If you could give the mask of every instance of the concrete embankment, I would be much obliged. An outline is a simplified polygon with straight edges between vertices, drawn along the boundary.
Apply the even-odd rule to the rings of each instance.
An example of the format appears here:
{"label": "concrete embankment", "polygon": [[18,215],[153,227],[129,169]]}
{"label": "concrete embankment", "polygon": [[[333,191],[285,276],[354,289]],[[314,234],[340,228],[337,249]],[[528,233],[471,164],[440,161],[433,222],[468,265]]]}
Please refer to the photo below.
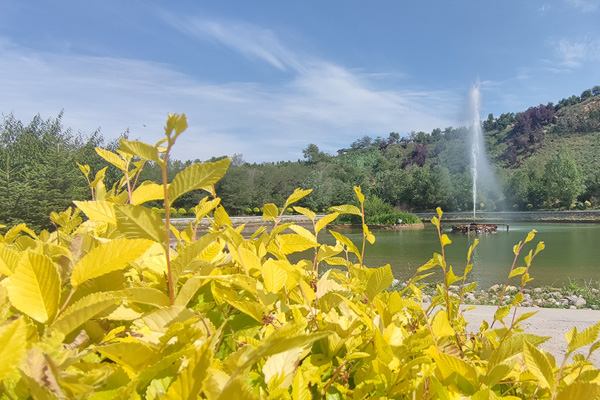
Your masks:
{"label": "concrete embankment", "polygon": [[[600,223],[600,211],[596,210],[592,211],[530,211],[516,212],[477,212],[475,221],[479,223],[484,222],[570,222],[575,223],[584,222]],[[448,222],[473,222],[473,212],[444,212],[443,219]],[[415,213],[423,220],[429,220],[438,214],[434,212]]]}

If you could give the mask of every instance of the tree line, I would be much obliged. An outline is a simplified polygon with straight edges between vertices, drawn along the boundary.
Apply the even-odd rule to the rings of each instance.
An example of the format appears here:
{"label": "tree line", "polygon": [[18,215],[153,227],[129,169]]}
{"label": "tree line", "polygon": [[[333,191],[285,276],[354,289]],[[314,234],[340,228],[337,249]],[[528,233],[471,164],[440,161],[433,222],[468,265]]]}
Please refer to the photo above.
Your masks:
{"label": "tree line", "polygon": [[[439,206],[448,211],[465,211],[473,208],[470,162],[470,130],[466,127],[448,127],[430,132],[413,132],[404,136],[394,131],[386,137],[361,137],[334,155],[322,152],[316,144],[307,144],[301,160],[270,163],[246,163],[241,154],[233,155],[230,169],[215,188],[223,203],[232,214],[250,214],[266,203],[281,204],[298,187],[315,189],[299,205],[322,213],[332,206],[355,201],[352,186],[360,186],[373,204],[383,203],[407,211],[431,210]],[[476,207],[489,211],[505,209],[518,210],[599,207],[600,203],[600,160],[597,155],[600,144],[600,87],[596,86],[577,96],[531,108],[520,113],[505,113],[496,118],[491,114],[482,123],[487,149],[501,190],[496,193],[480,191]],[[53,223],[47,218],[51,211],[62,211],[71,205],[72,199],[86,199],[90,197],[87,181],[77,167],[77,163],[90,165],[93,174],[108,165],[95,151],[96,146],[115,151],[118,140],[106,141],[98,131],[85,135],[62,126],[62,114],[46,120],[37,115],[29,124],[24,124],[12,115],[4,116],[0,130],[0,224],[12,225],[24,222],[35,228],[51,228]],[[196,205],[204,193],[191,192],[176,201],[174,207],[188,209]],[[209,160],[170,161],[170,179],[192,163],[217,160],[224,157],[216,157]],[[161,169],[149,162],[142,171],[141,180],[161,181]],[[110,166],[105,173],[109,186],[117,181],[120,172]]]}

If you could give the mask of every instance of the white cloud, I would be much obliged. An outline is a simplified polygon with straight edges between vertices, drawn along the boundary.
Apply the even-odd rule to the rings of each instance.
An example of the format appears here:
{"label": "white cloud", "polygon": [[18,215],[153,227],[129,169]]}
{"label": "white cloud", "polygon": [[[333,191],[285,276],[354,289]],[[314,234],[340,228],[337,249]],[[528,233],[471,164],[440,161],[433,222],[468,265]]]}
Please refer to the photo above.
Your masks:
{"label": "white cloud", "polygon": [[595,11],[599,8],[600,2],[597,0],[566,0],[567,4],[568,4],[576,8],[581,10],[583,12],[591,12]]}
{"label": "white cloud", "polygon": [[235,50],[246,57],[264,62],[280,70],[288,71],[288,80],[275,84],[253,82],[207,83],[198,78],[178,72],[169,65],[131,59],[37,52],[0,40],[0,84],[4,95],[0,97],[0,112],[6,114],[14,111],[16,116],[27,123],[36,112],[45,117],[56,116],[61,109],[65,110],[63,124],[88,133],[101,126],[104,137],[112,138],[129,128],[131,137],[153,142],[161,139],[166,113],[187,113],[190,129],[181,138],[174,155],[182,159],[205,159],[215,156],[242,153],[246,161],[297,160],[308,143],[316,143],[324,151],[332,152],[349,144],[363,135],[384,136],[393,131],[404,133],[414,130],[429,130],[456,124],[457,106],[462,101],[451,93],[380,88],[386,83],[385,75],[346,68],[327,61],[298,55],[283,45],[272,32],[245,25],[227,24],[228,30],[216,22],[200,22],[190,28],[190,35],[203,34]]}
{"label": "white cloud", "polygon": [[555,43],[555,47],[560,59],[561,66],[571,69],[578,68],[585,62],[589,60],[595,60],[600,59],[600,40],[593,40],[585,39],[574,41],[562,39]]}

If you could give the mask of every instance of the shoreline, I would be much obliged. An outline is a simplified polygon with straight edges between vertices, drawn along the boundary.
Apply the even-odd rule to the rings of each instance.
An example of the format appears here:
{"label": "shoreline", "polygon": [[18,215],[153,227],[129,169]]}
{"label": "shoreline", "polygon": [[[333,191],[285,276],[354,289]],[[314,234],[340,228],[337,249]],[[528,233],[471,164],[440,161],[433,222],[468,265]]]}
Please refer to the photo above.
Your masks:
{"label": "shoreline", "polygon": [[[512,211],[492,212],[482,211],[477,213],[474,221],[472,212],[444,212],[442,222],[465,222],[488,223],[503,222],[507,223],[514,222],[556,223],[600,223],[600,210],[574,210],[570,211]],[[437,216],[437,212],[424,212],[422,213],[414,213],[423,220],[430,220],[432,217]]]}

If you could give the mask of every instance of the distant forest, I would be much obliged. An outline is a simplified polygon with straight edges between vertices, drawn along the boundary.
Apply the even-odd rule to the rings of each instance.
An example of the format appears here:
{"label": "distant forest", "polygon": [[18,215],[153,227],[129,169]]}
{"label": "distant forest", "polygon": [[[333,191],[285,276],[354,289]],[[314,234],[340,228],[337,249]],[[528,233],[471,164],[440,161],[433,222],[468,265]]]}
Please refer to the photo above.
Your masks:
{"label": "distant forest", "polygon": [[[240,154],[233,154],[231,168],[215,188],[227,210],[233,215],[256,213],[264,203],[282,204],[295,188],[311,188],[315,191],[303,200],[302,206],[321,212],[335,205],[355,202],[352,186],[360,185],[367,198],[383,202],[405,211],[425,211],[440,206],[447,212],[473,209],[470,163],[470,131],[468,127],[449,127],[428,132],[412,132],[405,137],[393,131],[386,137],[361,137],[334,155],[323,153],[316,144],[306,144],[302,160],[272,163],[246,163]],[[478,192],[477,208],[489,211],[499,210],[578,209],[600,208],[600,85],[554,103],[532,107],[522,112],[488,116],[482,123],[487,151],[502,192],[499,197]],[[88,199],[90,195],[86,180],[76,163],[90,165],[92,174],[108,165],[95,151],[96,146],[115,151],[119,140],[106,141],[98,131],[86,136],[63,127],[60,114],[55,118],[44,120],[38,115],[28,124],[24,124],[12,115],[4,116],[0,126],[0,224],[9,225],[24,222],[36,229],[52,227],[48,216],[53,211],[61,211],[72,205],[73,199]],[[206,193],[193,192],[177,200],[175,207],[188,209],[194,206]],[[148,163],[141,174],[141,180],[161,181],[160,169]],[[187,166],[202,160],[174,161],[170,163],[171,178]],[[105,174],[108,187],[121,177],[112,165]]]}

